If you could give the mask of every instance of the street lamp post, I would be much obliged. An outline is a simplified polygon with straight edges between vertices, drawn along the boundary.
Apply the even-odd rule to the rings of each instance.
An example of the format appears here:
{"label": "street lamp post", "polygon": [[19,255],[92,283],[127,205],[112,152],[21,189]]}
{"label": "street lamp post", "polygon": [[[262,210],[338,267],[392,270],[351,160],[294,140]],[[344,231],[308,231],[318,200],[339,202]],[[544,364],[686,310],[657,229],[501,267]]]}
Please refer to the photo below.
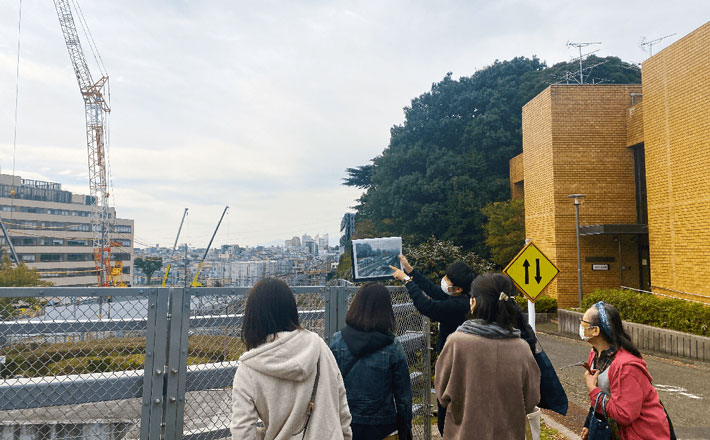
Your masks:
{"label": "street lamp post", "polygon": [[581,203],[581,199],[587,196],[584,194],[571,194],[567,197],[573,199],[575,208],[576,224],[576,232],[577,254],[577,263],[578,283],[578,287],[579,305],[581,308],[583,299],[582,280],[581,252],[580,247],[580,232],[579,211],[579,207]]}

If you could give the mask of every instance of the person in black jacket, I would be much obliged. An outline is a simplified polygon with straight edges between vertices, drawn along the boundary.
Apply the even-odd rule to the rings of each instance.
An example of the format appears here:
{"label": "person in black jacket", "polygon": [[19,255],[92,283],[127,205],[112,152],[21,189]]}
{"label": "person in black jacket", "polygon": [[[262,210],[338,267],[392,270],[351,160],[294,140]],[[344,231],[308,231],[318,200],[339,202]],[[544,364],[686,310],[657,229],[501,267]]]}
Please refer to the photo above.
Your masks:
{"label": "person in black jacket", "polygon": [[[455,262],[448,266],[445,275],[438,286],[411,266],[405,256],[398,255],[404,271],[390,266],[394,270],[393,277],[404,283],[415,307],[420,313],[434,321],[439,322],[439,334],[437,342],[437,353],[441,352],[448,336],[455,331],[465,321],[470,310],[470,300],[469,293],[471,284],[476,275],[469,265],[462,261]],[[438,403],[438,428],[442,436],[446,413],[446,409]]]}

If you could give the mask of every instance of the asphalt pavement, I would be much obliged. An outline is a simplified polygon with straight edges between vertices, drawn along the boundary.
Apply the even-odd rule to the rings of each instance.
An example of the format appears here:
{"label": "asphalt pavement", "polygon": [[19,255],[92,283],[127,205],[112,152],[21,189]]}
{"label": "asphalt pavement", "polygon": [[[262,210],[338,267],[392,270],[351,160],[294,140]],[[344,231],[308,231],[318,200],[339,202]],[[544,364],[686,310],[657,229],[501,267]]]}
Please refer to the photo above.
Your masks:
{"label": "asphalt pavement", "polygon": [[[666,358],[646,353],[642,353],[660,397],[672,420],[677,437],[684,440],[710,439],[710,364],[680,359]],[[583,377],[584,369],[580,367],[561,368],[586,359],[590,349],[590,345],[578,339],[557,335],[557,325],[553,323],[538,325],[538,336],[543,347],[550,358],[567,393],[570,404],[570,410],[567,417],[555,416],[549,412],[545,412],[574,432],[579,432],[589,407],[588,395]]]}

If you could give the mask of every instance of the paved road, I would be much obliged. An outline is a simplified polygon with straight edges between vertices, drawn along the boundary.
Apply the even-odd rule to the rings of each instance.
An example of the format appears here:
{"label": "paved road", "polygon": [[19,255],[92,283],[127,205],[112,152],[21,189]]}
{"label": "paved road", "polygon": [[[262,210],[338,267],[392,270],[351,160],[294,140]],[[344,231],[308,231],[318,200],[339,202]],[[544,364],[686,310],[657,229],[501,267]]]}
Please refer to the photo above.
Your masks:
{"label": "paved road", "polygon": [[[710,364],[690,361],[663,358],[643,353],[660,396],[670,416],[679,439],[710,439]],[[580,431],[579,418],[584,416],[589,406],[586,389],[583,378],[583,367],[560,368],[586,359],[590,346],[580,340],[555,335],[556,325],[545,324],[537,327],[540,341],[556,369],[570,401],[570,413],[568,418],[556,418],[575,432]]]}

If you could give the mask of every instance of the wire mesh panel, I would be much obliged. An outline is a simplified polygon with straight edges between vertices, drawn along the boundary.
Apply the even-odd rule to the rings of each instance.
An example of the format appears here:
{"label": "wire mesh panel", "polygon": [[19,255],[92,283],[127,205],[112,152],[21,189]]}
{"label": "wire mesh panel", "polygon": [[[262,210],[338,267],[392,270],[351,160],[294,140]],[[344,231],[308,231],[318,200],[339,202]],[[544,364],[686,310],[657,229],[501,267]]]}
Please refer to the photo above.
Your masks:
{"label": "wire mesh panel", "polygon": [[124,289],[117,295],[104,289],[96,295],[96,289],[4,289],[0,290],[0,438],[45,439],[111,439],[138,438],[142,409],[141,401],[146,348],[146,317],[152,295],[146,290]]}
{"label": "wire mesh panel", "polygon": [[[412,431],[415,439],[429,440],[431,430],[430,409],[431,378],[432,374],[429,357],[429,320],[417,311],[404,287],[391,287],[387,287],[390,292],[396,323],[395,333],[398,339],[403,345],[409,367],[413,398],[413,413],[414,417]],[[357,291],[357,288],[347,288],[347,303],[349,307]]]}
{"label": "wire mesh panel", "polygon": [[[237,367],[237,361],[246,348],[241,339],[241,332],[248,288],[225,289],[190,289],[190,314],[188,336],[186,392],[185,396],[183,438],[194,439],[207,439],[226,438],[230,436],[229,427],[231,416],[231,388],[233,377]],[[305,328],[323,336],[326,323],[326,301],[323,287],[294,287],[300,323]]]}

